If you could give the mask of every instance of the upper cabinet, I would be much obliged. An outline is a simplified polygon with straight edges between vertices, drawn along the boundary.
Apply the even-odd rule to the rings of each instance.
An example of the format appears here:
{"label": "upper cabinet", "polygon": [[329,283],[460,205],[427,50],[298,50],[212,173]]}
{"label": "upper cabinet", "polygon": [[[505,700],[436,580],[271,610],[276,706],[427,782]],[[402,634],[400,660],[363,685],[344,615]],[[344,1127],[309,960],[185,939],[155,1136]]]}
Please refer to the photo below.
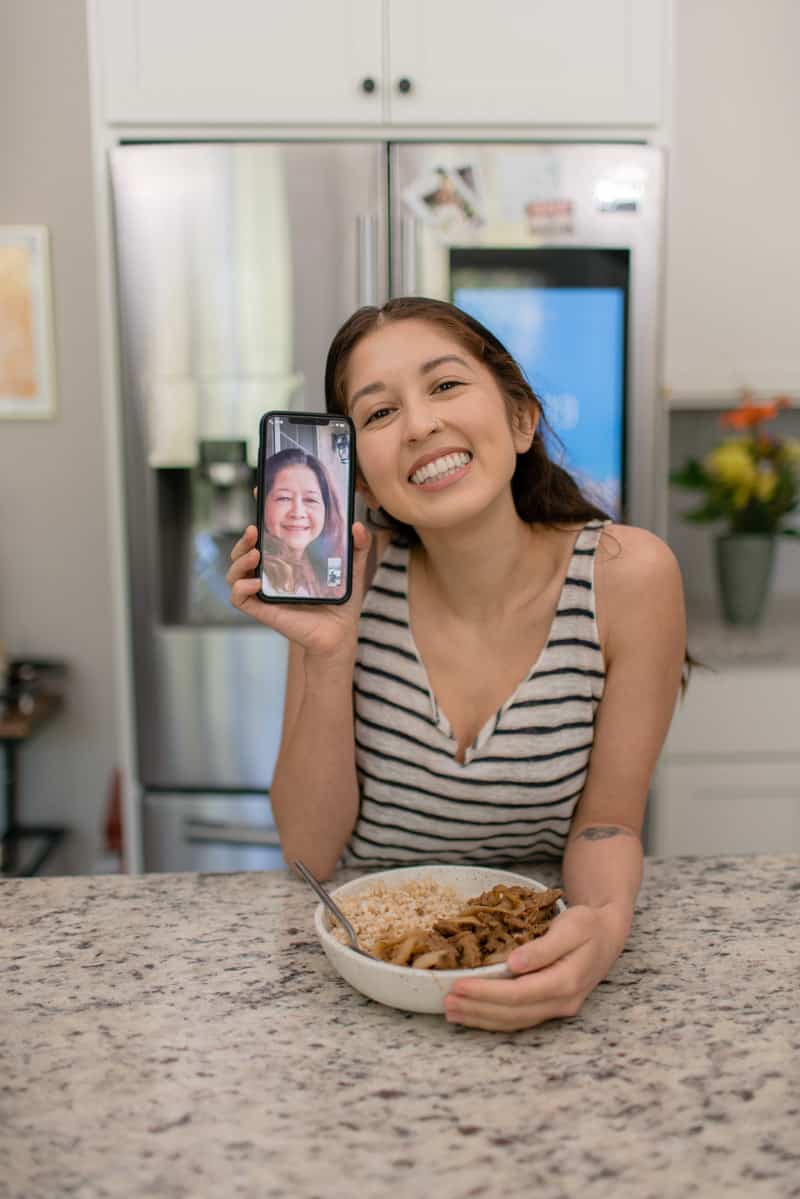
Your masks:
{"label": "upper cabinet", "polygon": [[661,121],[666,0],[490,0],[271,0],[236,0],[198,4],[196,0],[89,0],[95,10],[104,120],[111,123],[323,125],[652,126]]}
{"label": "upper cabinet", "polygon": [[378,0],[239,0],[199,3],[195,0],[96,0],[103,114],[106,122],[209,123],[265,122],[295,124],[383,122],[383,47],[382,8]]}
{"label": "upper cabinet", "polygon": [[662,67],[666,14],[661,0],[491,0],[388,0],[388,30],[391,118],[393,122],[502,125],[507,124],[654,125],[661,119]]}
{"label": "upper cabinet", "polygon": [[684,0],[675,9],[674,48],[675,75],[666,235],[664,380],[674,404],[706,406],[735,404],[739,390],[746,386],[765,397],[781,392],[800,393],[800,236],[798,232],[800,93],[798,50],[800,43],[800,4],[795,0],[771,0],[767,5],[745,0],[706,3]]}

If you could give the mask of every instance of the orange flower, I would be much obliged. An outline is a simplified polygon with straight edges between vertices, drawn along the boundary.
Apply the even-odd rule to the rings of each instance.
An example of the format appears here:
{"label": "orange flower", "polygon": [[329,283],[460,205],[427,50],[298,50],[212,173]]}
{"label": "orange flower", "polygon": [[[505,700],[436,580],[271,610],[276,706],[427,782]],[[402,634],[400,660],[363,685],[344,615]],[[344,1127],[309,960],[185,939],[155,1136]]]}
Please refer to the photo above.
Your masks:
{"label": "orange flower", "polygon": [[765,404],[758,404],[754,402],[752,392],[745,390],[742,394],[742,400],[738,409],[722,414],[721,421],[724,428],[743,430],[754,428],[764,421],[775,419],[780,410],[791,407],[791,402],[788,396],[779,396]]}

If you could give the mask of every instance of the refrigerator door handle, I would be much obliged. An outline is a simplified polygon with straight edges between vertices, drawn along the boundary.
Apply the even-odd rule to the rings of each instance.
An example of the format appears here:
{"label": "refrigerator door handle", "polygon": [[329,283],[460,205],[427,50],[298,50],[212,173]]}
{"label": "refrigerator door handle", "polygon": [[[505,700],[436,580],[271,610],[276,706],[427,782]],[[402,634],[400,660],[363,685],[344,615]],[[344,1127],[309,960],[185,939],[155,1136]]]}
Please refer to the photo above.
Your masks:
{"label": "refrigerator door handle", "polygon": [[188,843],[213,843],[217,845],[250,845],[280,847],[280,842],[277,830],[244,823],[203,821],[194,819],[186,819],[183,826],[184,840]]}
{"label": "refrigerator door handle", "polygon": [[401,219],[400,229],[401,269],[401,294],[411,296],[418,294],[418,220],[414,217],[406,214]]}
{"label": "refrigerator door handle", "polygon": [[358,302],[359,306],[378,304],[378,272],[377,268],[378,228],[377,216],[373,214],[359,214],[356,219],[357,225],[357,242]]}

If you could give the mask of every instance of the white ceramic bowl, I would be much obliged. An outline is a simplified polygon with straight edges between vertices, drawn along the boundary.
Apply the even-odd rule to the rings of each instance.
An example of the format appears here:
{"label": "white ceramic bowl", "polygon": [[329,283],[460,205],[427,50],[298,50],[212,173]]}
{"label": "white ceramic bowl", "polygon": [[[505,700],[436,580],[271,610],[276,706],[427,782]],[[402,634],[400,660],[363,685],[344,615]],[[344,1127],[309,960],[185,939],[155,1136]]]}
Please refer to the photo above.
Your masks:
{"label": "white ceramic bowl", "polygon": [[[473,969],[443,970],[424,970],[400,966],[365,957],[336,939],[331,932],[331,917],[321,902],[315,910],[315,928],[327,958],[336,971],[353,987],[368,997],[383,1004],[404,1010],[432,1014],[444,1012],[444,998],[456,980],[466,977],[508,977],[509,972],[504,962]],[[520,885],[539,890],[547,889],[545,885],[531,878],[504,870],[475,866],[432,865],[401,868],[367,874],[330,891],[336,902],[379,884],[391,886],[424,879],[451,886],[463,895],[465,900],[499,884]],[[565,904],[560,899],[557,904],[558,911],[565,911]]]}

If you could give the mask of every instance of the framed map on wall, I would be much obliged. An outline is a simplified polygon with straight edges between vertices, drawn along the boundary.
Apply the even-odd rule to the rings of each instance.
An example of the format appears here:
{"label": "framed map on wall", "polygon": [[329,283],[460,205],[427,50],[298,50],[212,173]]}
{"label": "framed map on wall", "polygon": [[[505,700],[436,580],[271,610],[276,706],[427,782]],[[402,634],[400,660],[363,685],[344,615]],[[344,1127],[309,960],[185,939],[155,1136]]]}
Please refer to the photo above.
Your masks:
{"label": "framed map on wall", "polygon": [[40,226],[0,226],[0,418],[21,419],[50,418],[56,413],[56,398],[49,238],[47,227]]}

